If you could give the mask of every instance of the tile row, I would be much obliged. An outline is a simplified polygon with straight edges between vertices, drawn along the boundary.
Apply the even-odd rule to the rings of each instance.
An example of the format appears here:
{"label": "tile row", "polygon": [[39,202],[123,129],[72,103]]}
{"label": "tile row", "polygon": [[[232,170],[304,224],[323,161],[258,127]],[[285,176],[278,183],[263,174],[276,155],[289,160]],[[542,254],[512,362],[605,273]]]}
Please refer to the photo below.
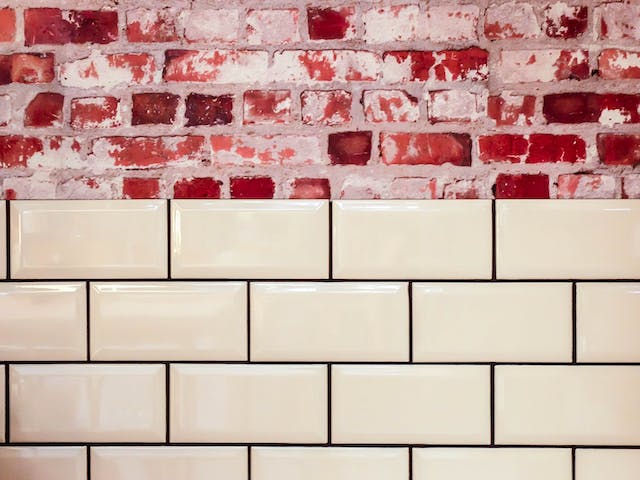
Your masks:
{"label": "tile row", "polygon": [[[0,282],[0,362],[54,361],[180,361],[331,362],[572,362],[574,353],[573,283],[561,282],[319,282],[170,281],[160,282]],[[640,282],[580,282],[575,285],[575,358],[576,362],[640,363]]]}
{"label": "tile row", "polygon": [[25,364],[0,367],[0,373],[8,375],[8,407],[2,394],[0,413],[8,412],[6,440],[15,443],[164,443],[267,444],[408,445],[549,445],[632,446],[640,444],[640,417],[637,413],[640,400],[640,366],[550,365],[436,365],[214,364]]}
{"label": "tile row", "polygon": [[[298,200],[282,201],[173,200],[168,213],[166,200],[127,200],[123,201],[13,201],[9,202],[10,279],[206,278],[232,279],[491,279],[494,272],[498,279],[631,279],[640,277],[640,251],[637,247],[640,224],[640,200],[548,200],[495,201],[495,219],[491,201],[333,201]],[[5,277],[5,265],[1,265],[0,276]],[[0,248],[5,249],[5,240],[0,238]],[[6,214],[0,207],[0,222]]]}

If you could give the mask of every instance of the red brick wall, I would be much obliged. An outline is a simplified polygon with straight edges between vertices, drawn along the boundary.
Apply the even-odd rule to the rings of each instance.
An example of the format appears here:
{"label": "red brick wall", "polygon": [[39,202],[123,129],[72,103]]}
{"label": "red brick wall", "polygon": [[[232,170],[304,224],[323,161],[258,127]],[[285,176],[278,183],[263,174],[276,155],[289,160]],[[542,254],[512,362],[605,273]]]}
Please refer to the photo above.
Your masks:
{"label": "red brick wall", "polygon": [[640,197],[640,2],[573,1],[567,3],[486,1],[449,2],[408,0],[404,2],[268,0],[176,0],[164,5],[152,0],[10,0],[0,12],[0,179],[4,198],[137,198],[144,197],[251,198],[511,198]]}

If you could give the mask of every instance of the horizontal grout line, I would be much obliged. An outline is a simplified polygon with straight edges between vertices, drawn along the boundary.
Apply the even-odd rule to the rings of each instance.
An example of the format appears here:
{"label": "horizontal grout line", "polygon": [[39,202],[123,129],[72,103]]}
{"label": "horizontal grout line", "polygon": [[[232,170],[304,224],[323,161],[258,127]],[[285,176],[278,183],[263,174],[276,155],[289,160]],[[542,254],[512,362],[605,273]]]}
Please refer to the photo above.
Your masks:
{"label": "horizontal grout line", "polygon": [[461,361],[428,362],[390,361],[338,361],[328,360],[306,361],[258,361],[188,360],[85,360],[0,360],[0,365],[111,365],[163,365],[172,364],[195,365],[330,365],[338,366],[343,365],[383,366],[422,365],[445,366],[449,365],[454,366],[510,366],[640,366],[640,362],[584,362],[574,363],[570,361],[564,362],[506,362],[484,361],[477,362]]}
{"label": "horizontal grout line", "polygon": [[168,278],[90,278],[22,279],[10,278],[0,279],[0,283],[39,283],[43,282],[52,283],[77,282],[105,283],[112,282],[123,282],[132,283],[147,282],[166,283],[189,282],[195,283],[202,282],[238,282],[261,283],[279,282],[288,283],[301,282],[334,283],[348,282],[361,283],[385,282],[394,283],[402,282],[421,283],[570,283],[574,282],[581,283],[598,283],[602,282],[613,283],[629,283],[640,282],[640,278],[631,278],[627,279],[611,278],[584,279],[572,278],[560,279],[556,278],[548,279],[535,278],[501,279],[468,279],[456,278],[452,279],[440,278],[349,278],[221,278],[214,277],[208,278],[180,278],[176,277]]}

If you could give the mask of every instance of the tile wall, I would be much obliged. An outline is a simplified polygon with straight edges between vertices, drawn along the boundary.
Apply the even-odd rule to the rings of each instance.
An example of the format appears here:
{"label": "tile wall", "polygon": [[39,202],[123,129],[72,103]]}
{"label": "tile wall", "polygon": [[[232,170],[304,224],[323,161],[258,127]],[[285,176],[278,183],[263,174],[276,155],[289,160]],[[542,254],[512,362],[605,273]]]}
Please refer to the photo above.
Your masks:
{"label": "tile wall", "polygon": [[0,480],[512,480],[638,480],[640,469],[640,200],[290,201],[127,200],[123,201],[12,201],[0,206],[0,265],[0,333],[0,465]]}

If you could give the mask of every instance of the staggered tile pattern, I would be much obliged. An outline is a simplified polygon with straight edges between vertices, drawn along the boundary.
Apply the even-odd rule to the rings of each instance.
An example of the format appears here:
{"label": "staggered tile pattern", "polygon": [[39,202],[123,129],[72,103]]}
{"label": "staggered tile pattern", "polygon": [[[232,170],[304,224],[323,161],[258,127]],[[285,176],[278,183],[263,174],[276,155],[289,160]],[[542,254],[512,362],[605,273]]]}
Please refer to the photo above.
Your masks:
{"label": "staggered tile pattern", "polygon": [[640,467],[640,200],[322,201],[110,200],[106,201],[13,201],[0,204],[0,247],[7,250],[0,260],[0,411],[0,480],[214,480],[371,480],[609,480],[637,480]]}
{"label": "staggered tile pattern", "polygon": [[6,0],[0,7],[0,199],[221,198],[333,198],[337,199],[526,198],[640,198],[640,95],[636,86],[640,77],[640,7],[635,0],[383,0],[126,0]]}

